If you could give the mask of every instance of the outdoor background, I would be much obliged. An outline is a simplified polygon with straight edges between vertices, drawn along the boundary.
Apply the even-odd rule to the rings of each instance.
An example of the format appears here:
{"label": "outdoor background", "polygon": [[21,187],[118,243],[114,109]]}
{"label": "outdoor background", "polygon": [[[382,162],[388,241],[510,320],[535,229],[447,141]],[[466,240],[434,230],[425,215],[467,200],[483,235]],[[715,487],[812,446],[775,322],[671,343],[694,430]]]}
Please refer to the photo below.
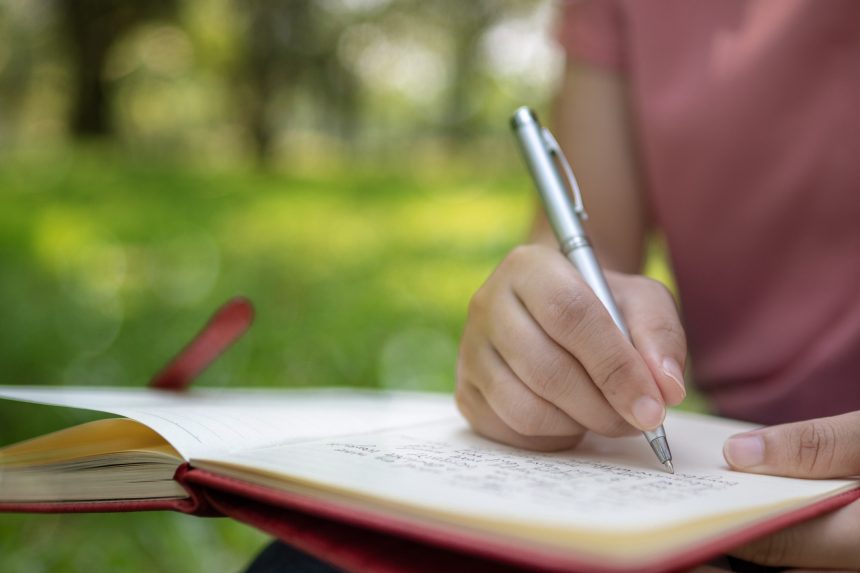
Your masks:
{"label": "outdoor background", "polygon": [[[525,103],[545,112],[565,64],[553,37],[559,6],[547,1],[369,0],[0,0],[0,384],[144,385],[228,297],[242,293],[255,303],[258,317],[250,332],[199,380],[199,386],[304,386],[343,385],[452,391],[458,340],[469,298],[504,254],[526,234],[535,196],[506,126],[512,110]],[[5,572],[74,571],[239,571],[267,540],[262,534],[228,521],[155,513],[147,514],[56,516],[0,515],[0,568]],[[4,402],[0,406],[0,445],[90,419],[91,414]],[[651,273],[669,278],[659,256],[651,262]]]}

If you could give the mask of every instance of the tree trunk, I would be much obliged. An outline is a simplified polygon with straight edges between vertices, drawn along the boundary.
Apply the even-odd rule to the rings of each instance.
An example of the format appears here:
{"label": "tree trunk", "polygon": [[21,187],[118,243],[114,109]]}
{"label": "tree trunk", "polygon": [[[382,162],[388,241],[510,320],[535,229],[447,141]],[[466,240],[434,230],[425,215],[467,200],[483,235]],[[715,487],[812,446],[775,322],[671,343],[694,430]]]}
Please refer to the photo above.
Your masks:
{"label": "tree trunk", "polygon": [[112,134],[109,88],[103,78],[104,69],[109,49],[121,31],[111,25],[110,10],[105,9],[104,3],[82,0],[64,0],[61,4],[63,12],[63,24],[70,42],[70,54],[73,60],[73,71],[75,80],[74,97],[71,110],[70,127],[73,134],[80,137],[105,136]]}
{"label": "tree trunk", "polygon": [[139,1],[117,0],[63,0],[58,3],[60,10],[60,24],[68,42],[74,77],[74,99],[71,110],[70,127],[73,134],[79,137],[108,136],[113,134],[113,127],[110,92],[111,86],[104,78],[105,66],[111,47],[137,24],[149,19],[161,18],[170,19],[175,18],[176,0],[143,0]]}

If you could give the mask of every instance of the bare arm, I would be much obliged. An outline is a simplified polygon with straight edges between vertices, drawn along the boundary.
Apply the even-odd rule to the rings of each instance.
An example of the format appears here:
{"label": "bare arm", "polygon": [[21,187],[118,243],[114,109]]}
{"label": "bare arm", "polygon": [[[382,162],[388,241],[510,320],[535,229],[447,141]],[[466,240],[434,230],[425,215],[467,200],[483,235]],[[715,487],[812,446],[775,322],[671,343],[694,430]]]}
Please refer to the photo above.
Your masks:
{"label": "bare arm", "polygon": [[[602,264],[607,268],[627,273],[640,273],[643,263],[646,240],[650,225],[644,193],[640,179],[634,143],[634,134],[628,102],[626,81],[619,74],[601,69],[571,64],[568,68],[554,107],[553,131],[574,169],[583,193],[586,209],[590,216],[588,230]],[[555,247],[555,241],[542,209],[538,209],[530,237],[532,241]]]}

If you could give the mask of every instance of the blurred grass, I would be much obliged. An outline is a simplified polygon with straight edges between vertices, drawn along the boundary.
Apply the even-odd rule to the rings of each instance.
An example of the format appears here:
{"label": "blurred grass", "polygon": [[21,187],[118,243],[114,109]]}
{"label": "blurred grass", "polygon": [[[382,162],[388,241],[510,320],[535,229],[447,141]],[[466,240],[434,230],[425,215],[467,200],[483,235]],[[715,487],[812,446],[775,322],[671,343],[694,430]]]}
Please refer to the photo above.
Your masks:
{"label": "blurred grass", "polygon": [[[202,325],[214,309],[235,293],[250,296],[259,312],[254,326],[244,339],[200,378],[200,386],[278,386],[346,385],[452,390],[457,344],[469,298],[501,258],[525,234],[532,209],[530,183],[519,169],[468,170],[438,163],[422,167],[396,165],[386,170],[336,167],[303,175],[263,174],[235,168],[201,169],[153,165],[101,150],[82,150],[12,160],[0,166],[0,364],[3,384],[143,385]],[[237,570],[266,542],[262,534],[225,520],[205,520],[167,513],[58,516],[0,515],[0,559],[3,571],[91,571],[114,570],[168,571]],[[0,402],[0,443],[5,444],[92,418],[94,414]],[[658,249],[649,266],[650,273],[668,281],[668,271]]]}

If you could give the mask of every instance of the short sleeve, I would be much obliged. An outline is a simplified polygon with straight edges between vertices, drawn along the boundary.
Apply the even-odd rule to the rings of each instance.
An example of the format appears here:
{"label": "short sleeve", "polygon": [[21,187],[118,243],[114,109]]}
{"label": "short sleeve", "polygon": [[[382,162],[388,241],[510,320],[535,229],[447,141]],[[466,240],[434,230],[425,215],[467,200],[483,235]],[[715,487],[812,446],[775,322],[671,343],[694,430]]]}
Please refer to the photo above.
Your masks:
{"label": "short sleeve", "polygon": [[559,30],[559,41],[569,61],[576,61],[619,70],[626,67],[626,44],[624,36],[624,20],[619,0],[567,0],[563,5],[561,26]]}

